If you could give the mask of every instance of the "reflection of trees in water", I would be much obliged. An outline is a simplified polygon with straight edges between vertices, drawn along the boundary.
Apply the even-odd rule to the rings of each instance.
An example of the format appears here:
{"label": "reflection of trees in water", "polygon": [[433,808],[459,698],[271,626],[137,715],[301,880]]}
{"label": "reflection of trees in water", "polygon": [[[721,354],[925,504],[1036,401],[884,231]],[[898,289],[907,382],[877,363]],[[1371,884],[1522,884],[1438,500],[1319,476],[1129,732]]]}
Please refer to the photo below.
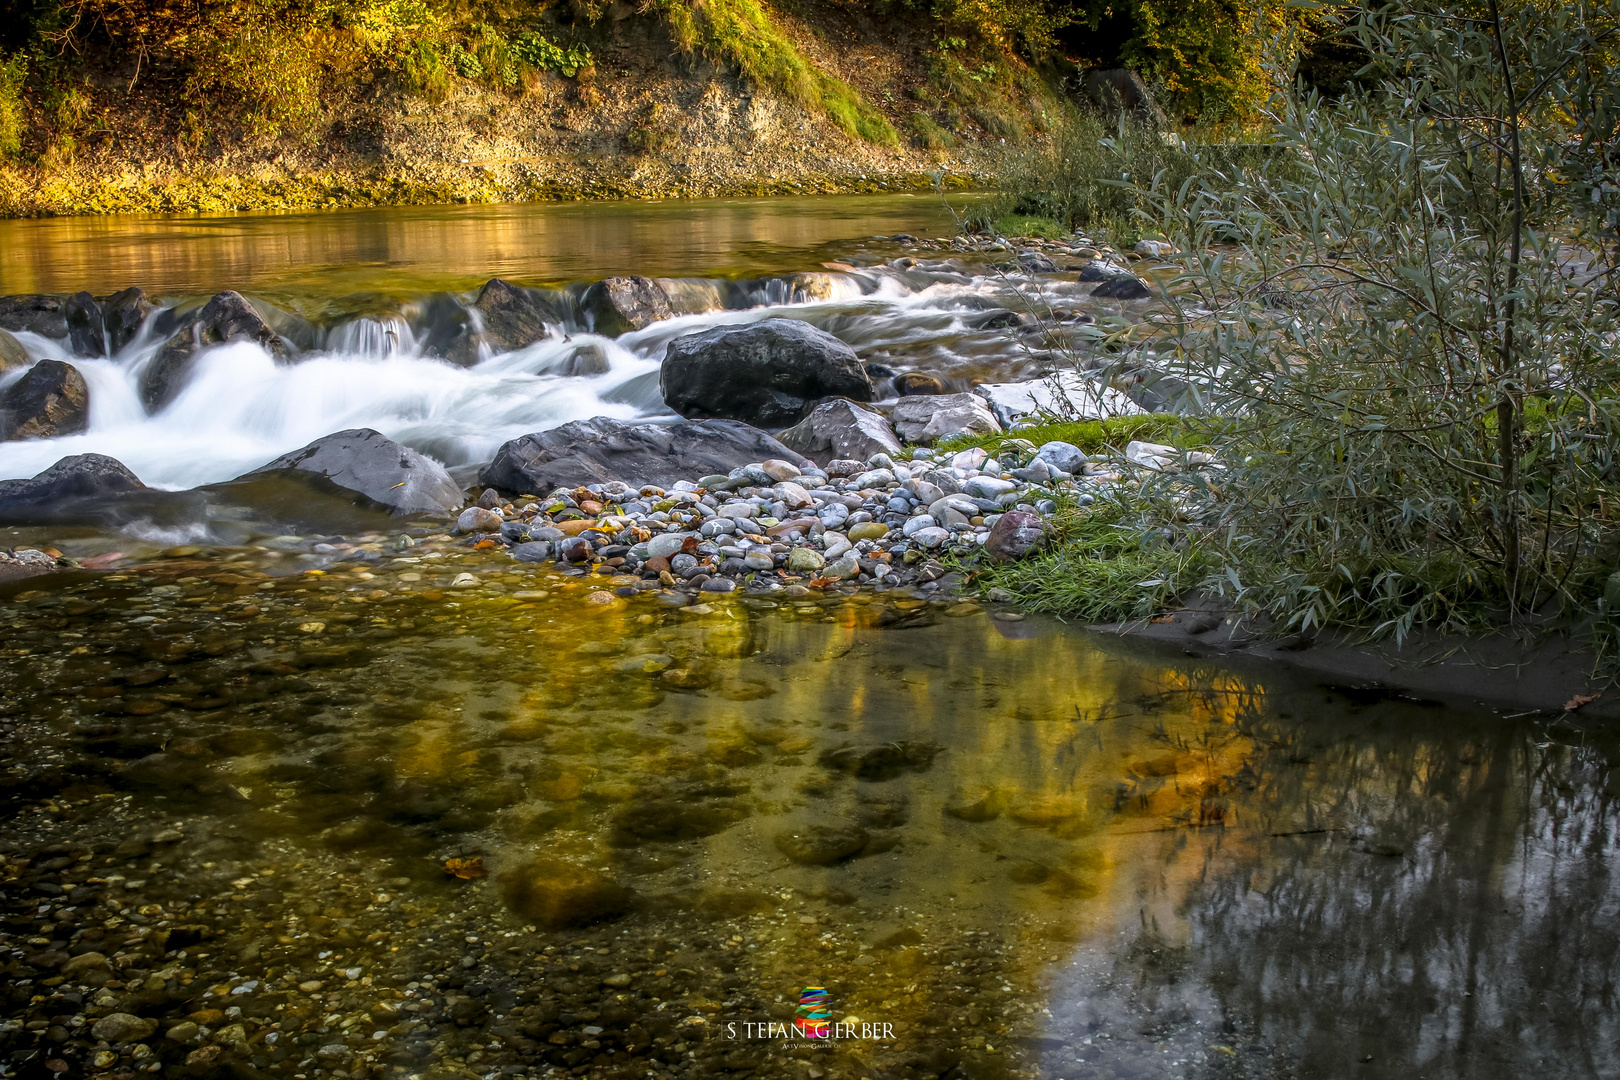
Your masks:
{"label": "reflection of trees in water", "polygon": [[1599,752],[1538,741],[1524,726],[1383,702],[1304,724],[1275,716],[1247,723],[1257,751],[1237,794],[1250,825],[1266,823],[1256,843],[1207,848],[1207,877],[1184,901],[1197,961],[1227,1015],[1253,1022],[1310,1073],[1341,1075],[1369,1054],[1373,1072],[1416,1068],[1422,1076],[1620,1075],[1620,1020],[1615,1011],[1615,982],[1620,970],[1620,886],[1610,868],[1616,856],[1615,799],[1603,789],[1607,763]]}

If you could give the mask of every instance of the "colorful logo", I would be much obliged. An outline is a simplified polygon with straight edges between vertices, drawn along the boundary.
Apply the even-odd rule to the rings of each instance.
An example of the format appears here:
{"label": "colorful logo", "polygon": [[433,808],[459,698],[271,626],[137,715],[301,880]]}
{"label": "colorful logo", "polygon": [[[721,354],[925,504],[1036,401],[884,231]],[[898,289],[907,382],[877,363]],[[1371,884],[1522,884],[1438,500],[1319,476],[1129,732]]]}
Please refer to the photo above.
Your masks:
{"label": "colorful logo", "polygon": [[801,993],[793,1026],[799,1037],[812,1038],[828,1038],[831,1033],[829,1014],[831,999],[824,987],[805,987]]}

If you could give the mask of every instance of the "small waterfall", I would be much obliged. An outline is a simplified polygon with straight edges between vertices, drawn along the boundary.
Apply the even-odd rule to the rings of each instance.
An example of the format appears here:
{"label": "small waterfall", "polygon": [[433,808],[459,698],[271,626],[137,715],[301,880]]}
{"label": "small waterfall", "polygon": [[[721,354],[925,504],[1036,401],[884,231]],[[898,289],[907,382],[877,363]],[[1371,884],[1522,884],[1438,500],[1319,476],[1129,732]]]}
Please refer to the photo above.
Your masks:
{"label": "small waterfall", "polygon": [[[88,431],[57,439],[0,443],[0,477],[32,476],[66,455],[93,452],[116,456],[152,487],[186,488],[233,478],[323,435],[347,428],[370,426],[453,467],[489,460],[502,441],[598,414],[623,419],[668,417],[659,388],[659,369],[668,341],[686,334],[773,317],[803,319],[847,341],[867,360],[894,371],[925,370],[953,386],[1006,382],[1074,368],[1057,333],[1038,338],[1011,313],[1077,310],[1087,304],[1085,288],[1059,279],[1018,277],[941,262],[797,274],[755,281],[661,279],[677,316],[613,338],[585,332],[577,303],[580,287],[543,291],[544,338],[511,350],[492,350],[485,341],[483,316],[468,297],[437,293],[403,305],[397,312],[350,316],[320,329],[289,316],[277,322],[298,330],[293,359],[279,362],[255,344],[239,341],[199,352],[178,394],[159,413],[146,414],[138,392],[143,372],[196,303],[157,312],[118,356],[110,359],[74,358],[65,341],[18,334],[32,358],[68,358],[84,374],[92,401]],[[0,390],[21,373],[0,374]]]}

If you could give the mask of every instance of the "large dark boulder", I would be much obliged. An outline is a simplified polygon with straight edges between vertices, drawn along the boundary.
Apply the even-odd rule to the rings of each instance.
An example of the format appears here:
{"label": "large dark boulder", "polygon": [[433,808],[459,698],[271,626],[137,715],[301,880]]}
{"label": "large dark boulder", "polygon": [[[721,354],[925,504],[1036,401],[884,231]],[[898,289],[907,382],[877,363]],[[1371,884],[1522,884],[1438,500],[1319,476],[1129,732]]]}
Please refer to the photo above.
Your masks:
{"label": "large dark boulder", "polygon": [[1142,281],[1133,274],[1122,274],[1110,277],[1097,286],[1090,295],[1094,298],[1125,300],[1134,300],[1147,298],[1153,295],[1152,290]]}
{"label": "large dark boulder", "polygon": [[105,497],[141,490],[145,485],[117,459],[97,454],[85,454],[63,458],[33,478],[0,481],[0,521],[30,516],[31,512],[62,500]]}
{"label": "large dark boulder", "polygon": [[497,351],[510,351],[540,340],[548,336],[546,321],[561,322],[559,314],[543,293],[513,285],[497,277],[489,281],[481,289],[473,305],[481,314],[483,326],[482,335],[485,342]]}
{"label": "large dark boulder", "polygon": [[778,439],[787,447],[822,464],[837,459],[864,461],[880,453],[896,456],[901,453],[901,445],[885,417],[875,410],[843,398],[837,398],[819,403],[803,421],[779,434]]}
{"label": "large dark boulder", "polygon": [[102,319],[109,355],[115,355],[136,338],[145,320],[158,310],[158,306],[150,300],[144,290],[138,287],[130,287],[110,296],[102,304]]}
{"label": "large dark boulder", "polygon": [[425,513],[446,513],[459,509],[464,500],[462,491],[441,464],[370,429],[350,429],[325,436],[254,471],[239,480],[271,473],[289,473],[296,478],[331,485],[359,495],[363,502],[402,515]]}
{"label": "large dark boulder", "polygon": [[40,360],[0,397],[0,432],[6,440],[48,438],[79,433],[88,427],[88,388],[82,375],[72,365],[56,360]]}
{"label": "large dark boulder", "polygon": [[655,322],[670,318],[674,315],[668,294],[659,283],[646,277],[630,276],[604,279],[588,287],[580,297],[580,307],[595,332],[609,336],[616,336],[629,331],[643,329]]}
{"label": "large dark boulder", "polygon": [[1128,68],[1087,70],[1083,78],[1083,90],[1094,106],[1111,122],[1123,112],[1137,122],[1162,128],[1168,120],[1141,76]]}
{"label": "large dark boulder", "polygon": [[81,292],[68,298],[64,305],[64,315],[68,330],[69,344],[73,355],[84,357],[101,357],[106,355],[102,308],[89,292]]}
{"label": "large dark boulder", "polygon": [[26,366],[32,362],[26,351],[18,340],[8,331],[0,329],[0,373],[13,368]]}
{"label": "large dark boulder", "polygon": [[215,345],[246,341],[258,344],[278,360],[287,360],[290,352],[282,338],[240,293],[228,291],[215,295],[188,324],[176,331],[160,349],[142,375],[140,389],[143,404],[153,413],[165,406],[182,390],[200,352]]}
{"label": "large dark boulder", "polygon": [[872,385],[854,350],[830,334],[799,320],[773,318],[742,326],[723,326],[675,339],[668,345],[660,376],[660,388],[669,407],[686,418],[733,418],[762,427],[785,427],[801,421],[820,398],[843,397],[858,401],[872,400]]}
{"label": "large dark boulder", "polygon": [[746,464],[777,458],[800,463],[804,459],[764,432],[733,420],[684,421],[671,424],[632,424],[598,416],[590,420],[573,422],[549,431],[526,435],[503,444],[492,462],[481,470],[478,483],[507,492],[544,494],[556,489],[617,480],[637,486],[649,484],[666,487],[679,480],[726,472]]}
{"label": "large dark boulder", "polygon": [[0,296],[0,328],[12,332],[29,332],[52,338],[62,338],[68,336],[68,325],[65,310],[66,305],[63,297],[43,294]]}
{"label": "large dark boulder", "polygon": [[410,319],[412,329],[420,345],[422,355],[441,359],[459,367],[470,367],[479,362],[479,346],[482,340],[471,316],[471,310],[457,298],[446,294],[434,294],[414,305]]}

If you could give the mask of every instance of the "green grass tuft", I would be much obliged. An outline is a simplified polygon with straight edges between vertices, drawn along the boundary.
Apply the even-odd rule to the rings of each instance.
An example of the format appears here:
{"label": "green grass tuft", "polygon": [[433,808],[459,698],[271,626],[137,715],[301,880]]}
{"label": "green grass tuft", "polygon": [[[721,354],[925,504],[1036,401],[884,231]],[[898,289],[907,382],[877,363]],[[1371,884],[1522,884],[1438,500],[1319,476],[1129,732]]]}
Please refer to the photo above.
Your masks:
{"label": "green grass tuft", "polygon": [[1190,427],[1182,417],[1169,414],[1142,414],[1089,421],[1055,421],[1016,431],[989,435],[964,435],[941,441],[937,449],[953,452],[981,446],[993,454],[1005,443],[1013,439],[1026,440],[1038,446],[1050,441],[1063,441],[1077,446],[1089,454],[1109,449],[1121,451],[1126,444],[1134,440],[1162,443],[1187,448],[1207,445],[1208,439]]}

